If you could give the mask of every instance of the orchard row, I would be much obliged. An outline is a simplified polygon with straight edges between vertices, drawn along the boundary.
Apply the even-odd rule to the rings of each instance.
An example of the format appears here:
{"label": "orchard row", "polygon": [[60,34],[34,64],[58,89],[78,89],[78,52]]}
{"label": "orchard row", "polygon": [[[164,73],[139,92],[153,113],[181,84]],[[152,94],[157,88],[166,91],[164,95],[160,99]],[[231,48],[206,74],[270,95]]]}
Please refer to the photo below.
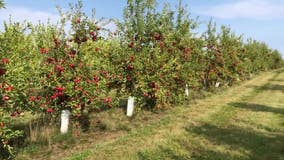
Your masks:
{"label": "orchard row", "polygon": [[259,72],[278,68],[284,66],[279,51],[270,49],[266,44],[252,40],[244,41],[242,37],[235,34],[228,27],[222,26],[218,33],[214,23],[210,21],[206,32],[199,34],[193,33],[198,27],[197,22],[188,17],[186,9],[181,4],[175,11],[167,4],[161,11],[157,11],[156,2],[152,0],[128,0],[124,13],[124,20],[110,23],[116,23],[117,29],[113,31],[106,30],[103,25],[107,20],[97,21],[93,17],[88,17],[82,10],[82,1],[70,6],[70,10],[66,12],[59,10],[61,20],[56,24],[40,24],[5,22],[4,31],[0,32],[0,52],[1,56],[0,69],[0,92],[1,96],[0,105],[1,114],[0,123],[1,138],[5,149],[10,150],[9,139],[19,135],[19,132],[11,132],[7,123],[10,117],[20,117],[24,112],[41,113],[58,116],[64,108],[70,110],[74,121],[78,120],[81,116],[118,106],[120,99],[130,96],[135,97],[135,107],[141,108],[146,107],[151,109],[171,106],[182,103],[186,97],[185,89],[188,85],[189,90],[211,90],[215,88],[216,83],[221,86],[230,86],[240,81],[248,79],[251,75]]}

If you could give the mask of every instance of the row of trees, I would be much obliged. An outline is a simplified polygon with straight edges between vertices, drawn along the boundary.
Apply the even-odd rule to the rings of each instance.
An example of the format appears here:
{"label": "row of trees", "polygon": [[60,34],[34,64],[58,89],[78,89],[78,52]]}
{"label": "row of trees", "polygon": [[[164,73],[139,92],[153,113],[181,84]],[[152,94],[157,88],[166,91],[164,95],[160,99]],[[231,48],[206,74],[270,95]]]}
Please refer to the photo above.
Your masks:
{"label": "row of trees", "polygon": [[19,136],[21,132],[12,130],[7,126],[11,117],[19,117],[25,112],[30,112],[36,114],[43,113],[52,117],[57,117],[64,108],[72,111],[72,120],[77,121],[91,113],[118,106],[119,99],[134,95],[137,108],[146,108],[151,109],[172,106],[183,102],[186,97],[184,91],[187,86],[192,90],[212,90],[217,82],[224,86],[230,86],[240,81],[248,79],[252,74],[281,67],[283,63],[279,52],[269,48],[266,44],[252,40],[245,42],[242,38],[231,31],[228,27],[222,26],[220,32],[216,32],[216,25],[211,21],[208,25],[207,31],[199,36],[192,31],[198,27],[198,23],[189,17],[186,10],[181,3],[175,11],[167,3],[161,11],[157,11],[156,0],[128,0],[124,13],[124,18],[122,22],[116,20],[117,28],[116,32],[111,32],[101,26],[106,20],[96,21],[93,16],[89,18],[82,10],[82,1],[70,6],[70,10],[66,12],[58,10],[62,20],[57,24],[40,24],[4,22],[4,30],[0,34],[0,52],[1,56],[0,69],[0,93],[2,97],[0,101],[1,111],[0,123],[1,151],[12,153],[9,139]]}

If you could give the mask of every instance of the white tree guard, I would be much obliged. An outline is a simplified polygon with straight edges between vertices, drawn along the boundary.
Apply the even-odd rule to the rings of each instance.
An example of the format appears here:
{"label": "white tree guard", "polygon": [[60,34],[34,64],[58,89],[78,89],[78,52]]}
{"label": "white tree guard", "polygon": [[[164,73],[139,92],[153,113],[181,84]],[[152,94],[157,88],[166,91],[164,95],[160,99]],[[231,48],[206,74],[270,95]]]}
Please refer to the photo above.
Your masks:
{"label": "white tree guard", "polygon": [[220,85],[220,82],[216,82],[215,86],[217,89]]}
{"label": "white tree guard", "polygon": [[189,96],[189,92],[188,85],[186,83],[185,91],[185,95],[188,96]]}
{"label": "white tree guard", "polygon": [[127,116],[130,117],[133,115],[134,109],[134,97],[129,96],[128,98],[127,109]]}
{"label": "white tree guard", "polygon": [[61,115],[61,126],[60,130],[61,134],[67,133],[68,132],[68,128],[70,116],[71,112],[68,110],[62,110]]}

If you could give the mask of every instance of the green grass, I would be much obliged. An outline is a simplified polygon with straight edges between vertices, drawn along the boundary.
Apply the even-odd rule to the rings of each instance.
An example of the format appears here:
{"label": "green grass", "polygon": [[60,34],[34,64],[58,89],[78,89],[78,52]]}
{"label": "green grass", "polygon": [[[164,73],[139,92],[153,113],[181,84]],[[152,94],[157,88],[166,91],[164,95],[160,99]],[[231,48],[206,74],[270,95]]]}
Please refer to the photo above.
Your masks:
{"label": "green grass", "polygon": [[84,134],[78,139],[70,139],[66,142],[64,142],[64,136],[54,137],[53,141],[57,143],[68,143],[73,144],[67,148],[57,147],[58,152],[52,150],[49,154],[41,156],[35,153],[41,148],[30,149],[30,153],[25,152],[26,159],[34,155],[37,159],[65,159],[69,160],[98,159],[133,159],[154,160],[156,159],[205,160],[284,160],[284,100],[283,96],[284,88],[284,72],[268,72],[260,75],[251,80],[246,82],[241,85],[230,88],[204,99],[197,99],[184,106],[171,109],[161,112],[157,114],[145,111],[131,119],[125,117],[123,110],[115,110],[102,113],[92,118],[96,120],[91,123],[91,131]]}
{"label": "green grass", "polygon": [[83,160],[87,158],[89,156],[91,152],[88,150],[85,151],[79,154],[77,154],[68,159],[69,160]]}

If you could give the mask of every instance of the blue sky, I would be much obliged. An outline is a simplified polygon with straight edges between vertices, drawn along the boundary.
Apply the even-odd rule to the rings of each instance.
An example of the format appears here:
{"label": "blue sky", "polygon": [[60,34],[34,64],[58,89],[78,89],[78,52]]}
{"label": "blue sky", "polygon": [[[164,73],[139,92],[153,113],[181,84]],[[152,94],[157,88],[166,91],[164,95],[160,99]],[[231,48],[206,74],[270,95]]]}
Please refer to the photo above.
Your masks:
{"label": "blue sky", "polygon": [[[246,38],[251,37],[257,40],[266,42],[271,48],[280,50],[284,58],[284,0],[183,0],[183,3],[186,4],[192,18],[199,16],[199,21],[202,22],[199,31],[204,31],[207,22],[212,18],[219,25],[223,24],[229,26],[238,34],[244,34]],[[48,18],[53,19],[58,19],[57,11],[55,6],[60,6],[63,8],[68,8],[68,3],[78,1],[76,0],[23,0],[4,0],[6,4],[6,9],[0,11],[0,23],[8,19],[11,14],[14,20],[19,21],[26,19],[35,23],[40,20],[46,22]],[[96,17],[99,18],[103,17],[108,18],[117,18],[121,19],[123,8],[126,4],[126,0],[83,0],[85,11],[90,13],[92,8],[96,8]],[[157,0],[158,4],[160,7],[166,2],[170,2],[174,8],[177,4],[179,0]]]}

